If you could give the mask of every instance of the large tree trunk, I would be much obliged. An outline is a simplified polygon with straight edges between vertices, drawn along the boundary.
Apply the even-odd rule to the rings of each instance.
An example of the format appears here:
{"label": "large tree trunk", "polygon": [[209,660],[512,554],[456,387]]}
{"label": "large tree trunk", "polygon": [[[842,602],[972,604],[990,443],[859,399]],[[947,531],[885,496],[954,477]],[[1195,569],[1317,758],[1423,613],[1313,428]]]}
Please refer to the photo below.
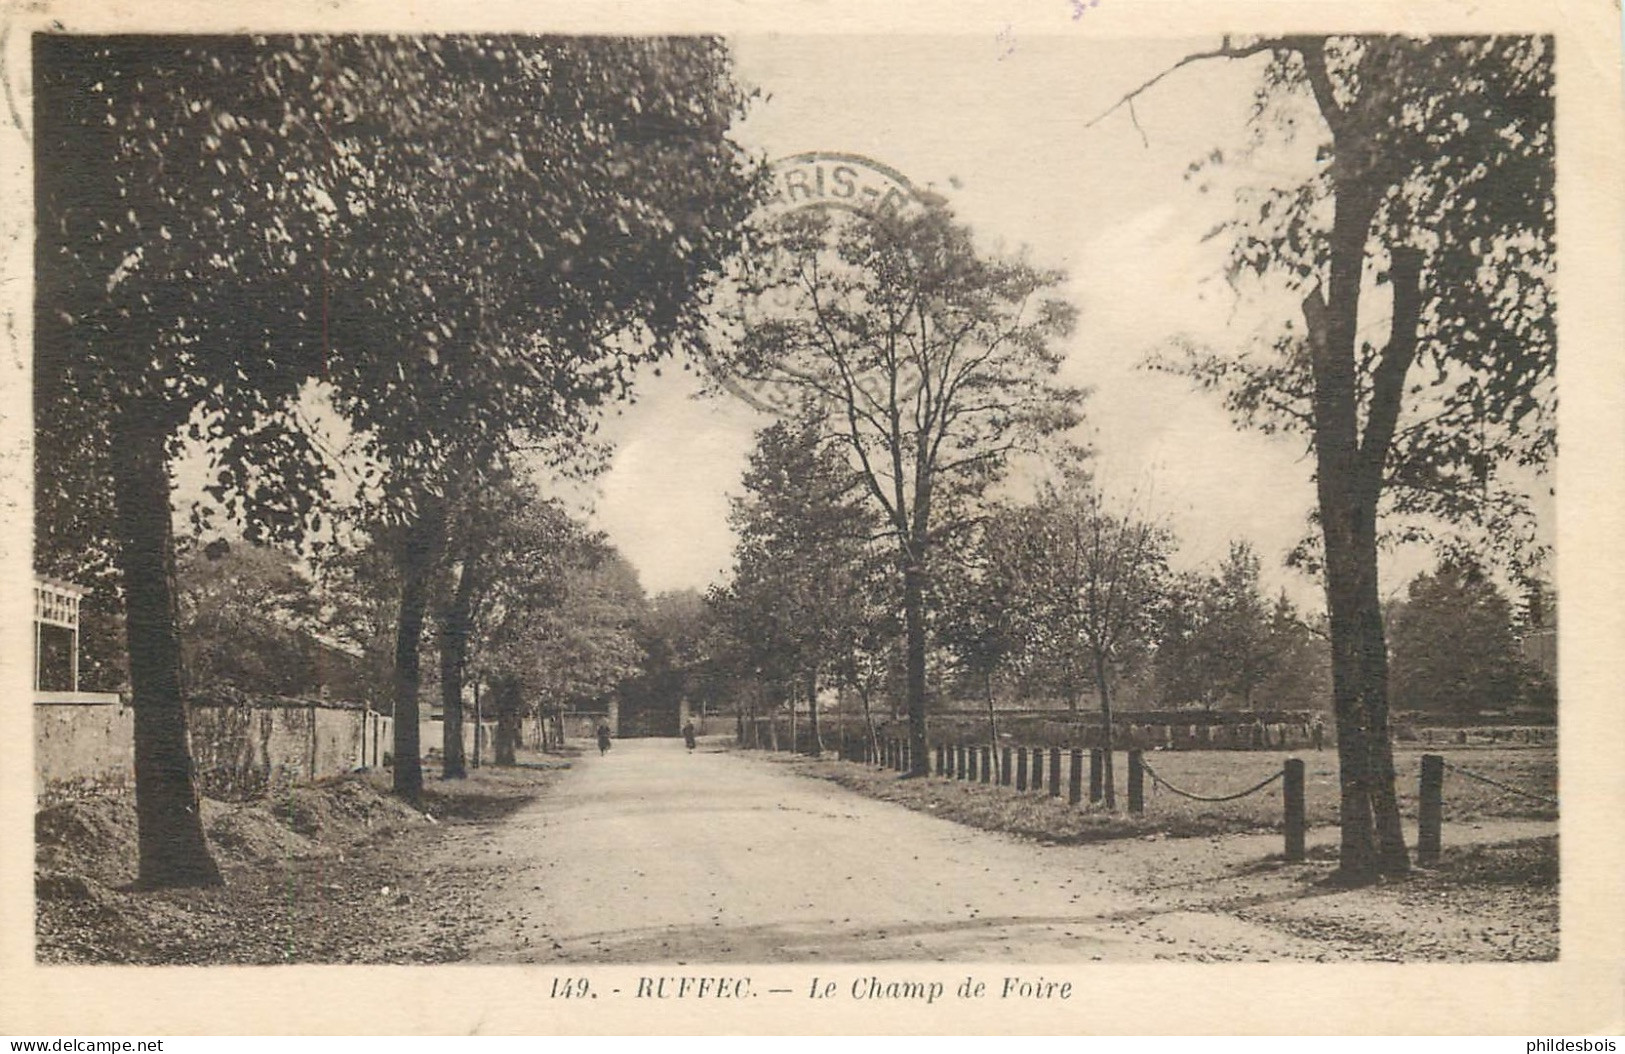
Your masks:
{"label": "large tree trunk", "polygon": [[220,885],[223,879],[205,843],[182,690],[182,657],[178,623],[172,519],[165,433],[157,423],[138,412],[127,415],[112,437],[112,466],[120,565],[126,601],[126,630],[134,713],[134,757],[139,865],[137,884],[143,888]]}
{"label": "large tree trunk", "polygon": [[904,587],[904,606],[906,637],[906,699],[910,751],[909,776],[929,776],[929,760],[927,756],[926,621],[924,590],[924,542],[916,539],[905,554]]}
{"label": "large tree trunk", "polygon": [[491,685],[492,704],[497,713],[497,725],[493,744],[496,766],[513,766],[516,762],[516,750],[522,733],[523,711],[519,683],[513,677],[503,677]]}
{"label": "large tree trunk", "polygon": [[1333,696],[1339,763],[1340,808],[1339,817],[1341,839],[1339,865],[1346,878],[1363,878],[1375,873],[1375,840],[1369,788],[1370,778],[1363,708],[1359,700],[1361,642],[1356,627],[1357,591],[1343,581],[1346,575],[1333,572],[1328,543],[1327,591],[1332,647]]}
{"label": "large tree trunk", "polygon": [[[1379,594],[1375,580],[1375,531],[1359,530],[1351,540],[1353,551],[1332,556],[1333,545],[1328,541],[1328,603],[1332,613],[1334,699],[1337,721],[1343,832],[1340,869],[1348,879],[1367,879],[1377,874],[1400,874],[1409,868],[1398,805],[1387,707],[1387,663]],[[1361,510],[1358,518],[1373,521],[1375,514]]]}
{"label": "large tree trunk", "polygon": [[1332,186],[1335,202],[1326,293],[1314,292],[1303,302],[1314,383],[1313,404],[1318,493],[1327,564],[1326,584],[1333,636],[1333,673],[1343,797],[1340,869],[1348,880],[1366,881],[1380,872],[1399,873],[1409,869],[1396,798],[1388,720],[1386,651],[1376,579],[1375,512],[1382,489],[1386,462],[1419,329],[1421,253],[1413,248],[1395,247],[1389,272],[1393,291],[1392,331],[1388,345],[1371,376],[1365,439],[1359,436],[1360,387],[1357,383],[1357,340],[1363,268],[1371,222],[1389,185],[1380,144],[1371,138],[1365,109],[1352,115],[1335,96],[1322,39],[1309,38],[1299,48],[1310,86],[1333,136]]}
{"label": "large tree trunk", "polygon": [[420,648],[433,570],[439,555],[444,532],[443,508],[436,501],[426,501],[407,527],[398,559],[402,582],[401,600],[398,615],[392,690],[394,701],[394,754],[393,793],[414,804],[420,804],[423,784],[419,727]]}
{"label": "large tree trunk", "polygon": [[1104,654],[1097,651],[1094,657],[1096,684],[1099,695],[1103,726],[1102,748],[1103,752],[1102,780],[1103,784],[1104,804],[1108,810],[1115,810],[1116,806],[1113,754],[1114,750],[1113,717],[1109,681],[1109,665]]}
{"label": "large tree trunk", "polygon": [[458,779],[466,777],[463,743],[463,676],[467,659],[473,595],[476,586],[473,559],[465,555],[452,594],[439,613],[438,638],[440,657],[442,706],[443,712],[443,779]]}
{"label": "large tree trunk", "polygon": [[1333,693],[1339,741],[1341,846],[1340,870],[1346,880],[1364,881],[1381,872],[1402,872],[1408,865],[1394,790],[1391,746],[1388,742],[1386,654],[1377,581],[1375,517],[1386,445],[1371,454],[1377,459],[1375,474],[1362,462],[1359,432],[1359,397],[1355,353],[1361,278],[1367,235],[1377,201],[1373,195],[1340,186],[1335,203],[1327,294],[1312,293],[1303,304],[1315,387],[1313,399],[1318,504],[1326,555],[1326,586],[1333,655]]}

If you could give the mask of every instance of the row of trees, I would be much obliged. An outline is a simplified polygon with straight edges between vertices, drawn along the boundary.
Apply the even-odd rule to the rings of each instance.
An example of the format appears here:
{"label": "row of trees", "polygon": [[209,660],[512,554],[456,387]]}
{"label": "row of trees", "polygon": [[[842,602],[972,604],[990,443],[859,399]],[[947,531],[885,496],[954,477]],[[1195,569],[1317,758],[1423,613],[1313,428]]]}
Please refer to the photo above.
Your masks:
{"label": "row of trees", "polygon": [[[487,700],[484,717],[499,721],[498,756],[511,761],[522,716],[551,717],[567,710],[597,710],[613,695],[632,700],[652,692],[674,703],[686,686],[663,684],[674,668],[685,676],[692,665],[691,623],[679,611],[700,604],[695,594],[646,597],[631,565],[607,542],[525,488],[512,493],[509,513],[482,521],[487,565],[501,571],[488,576],[443,561],[430,588],[433,631],[424,636],[428,676],[445,716],[470,685]],[[178,563],[178,589],[189,692],[194,696],[247,700],[278,696],[313,697],[324,685],[339,697],[391,712],[390,677],[400,587],[387,551],[375,545],[332,551],[310,568],[278,548],[219,541],[186,547]],[[464,775],[461,732],[447,722],[442,745],[442,778]]]}
{"label": "row of trees", "polygon": [[[1283,593],[1271,599],[1262,588],[1260,560],[1249,544],[1237,541],[1213,572],[1173,572],[1177,540],[1169,530],[1129,509],[1116,508],[1076,473],[1027,503],[990,503],[934,554],[925,611],[933,645],[926,662],[935,697],[983,698],[996,737],[995,695],[1026,701],[1061,700],[1073,709],[1088,695],[1108,719],[1121,684],[1141,706],[1323,708],[1331,695],[1331,656],[1326,625],[1301,613]],[[898,585],[883,523],[865,503],[861,476],[811,413],[761,431],[732,514],[738,541],[734,577],[710,597],[719,632],[712,657],[774,704],[796,703],[810,715],[809,743],[818,744],[818,690],[833,687],[857,697],[867,718],[877,693],[889,704],[907,697]],[[1388,605],[1398,707],[1469,716],[1541,697],[1540,674],[1519,656],[1512,607],[1487,576],[1452,562],[1412,583],[1408,602]]]}
{"label": "row of trees", "polygon": [[415,801],[421,790],[417,720],[421,648],[437,575],[449,567],[457,578],[438,621],[449,734],[458,719],[469,620],[498,557],[483,529],[519,446],[529,446],[564,472],[590,470],[595,408],[625,393],[632,367],[703,335],[703,292],[736,242],[763,181],[726,133],[745,102],[716,39],[444,37],[100,38],[43,35],[35,39],[37,532],[42,569],[77,575],[99,559],[124,610],[134,709],[141,885],[216,884],[221,878],[204,842],[187,736],[170,493],[172,459],[186,438],[209,449],[212,495],[252,539],[299,545],[334,515],[327,485],[334,471],[296,409],[313,395],[348,423],[370,470],[349,522],[383,555],[398,587],[391,668],[396,792]]}
{"label": "row of trees", "polygon": [[[1218,232],[1231,238],[1230,281],[1240,291],[1297,300],[1302,312],[1256,348],[1194,348],[1159,362],[1221,396],[1240,426],[1301,435],[1315,464],[1315,532],[1302,557],[1324,580],[1340,775],[1341,871],[1353,881],[1408,869],[1394,783],[1387,642],[1378,582],[1378,544],[1386,537],[1432,540],[1524,562],[1537,551],[1521,486],[1503,481],[1501,465],[1541,466],[1554,451],[1554,336],[1549,290],[1553,229],[1552,53],[1549,39],[1290,36],[1224,40],[1125,94],[1103,119],[1181,68],[1207,61],[1258,61],[1260,87],[1242,160],[1312,135],[1318,163],[1302,183],[1238,188],[1236,218]],[[1060,275],[983,253],[937,201],[868,217],[792,212],[763,232],[729,342],[732,366],[756,385],[775,385],[816,405],[817,432],[842,448],[879,538],[889,539],[894,558],[879,565],[902,622],[906,698],[915,774],[924,773],[930,595],[944,583],[944,555],[987,513],[984,500],[1015,461],[1062,445],[1081,417],[1084,393],[1059,383],[1059,344],[1073,325],[1072,311],[1055,296]],[[1156,527],[1104,511],[1088,491],[1041,497],[1010,554],[1059,584],[1112,581],[1102,593],[1063,588],[1030,612],[1030,630],[1053,633],[1051,657],[1071,643],[1083,644],[1103,706],[1110,706],[1109,660],[1126,652],[1149,615],[1137,569],[1165,547]],[[1258,670],[1245,668],[1228,685],[1251,692]],[[1193,173],[1237,159],[1217,149]],[[1379,346],[1364,335],[1385,324],[1388,338]],[[985,663],[1003,647],[987,639]]]}

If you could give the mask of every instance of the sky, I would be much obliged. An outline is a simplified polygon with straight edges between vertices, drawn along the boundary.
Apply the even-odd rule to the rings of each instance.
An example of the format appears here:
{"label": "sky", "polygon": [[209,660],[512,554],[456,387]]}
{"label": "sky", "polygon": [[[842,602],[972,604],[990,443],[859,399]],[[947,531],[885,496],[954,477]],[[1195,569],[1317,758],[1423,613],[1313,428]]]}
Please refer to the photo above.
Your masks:
{"label": "sky", "polygon": [[[747,148],[773,159],[809,150],[863,154],[942,194],[987,250],[1027,253],[1035,263],[1069,273],[1064,293],[1080,308],[1079,326],[1067,344],[1062,380],[1094,389],[1086,408],[1096,478],[1109,496],[1165,520],[1181,539],[1180,566],[1214,566],[1234,539],[1249,539],[1261,555],[1266,589],[1286,589],[1301,606],[1320,606],[1317,583],[1282,566],[1283,555],[1305,535],[1313,496],[1309,462],[1302,439],[1238,432],[1214,395],[1196,392],[1185,378],[1146,371],[1144,357],[1178,337],[1234,349],[1252,333],[1272,330],[1292,305],[1246,303],[1222,280],[1221,243],[1202,236],[1234,210],[1228,189],[1202,193],[1186,167],[1218,147],[1232,156],[1245,139],[1252,90],[1264,60],[1203,62],[1175,73],[1136,100],[1135,123],[1123,109],[1088,128],[1089,122],[1127,92],[1211,40],[1108,41],[994,34],[943,37],[759,36],[733,40],[739,78],[764,92],[735,136]],[[736,492],[754,431],[769,420],[732,397],[697,400],[698,380],[670,367],[639,379],[640,400],[608,424],[619,450],[600,484],[592,519],[633,562],[649,592],[705,586],[725,579],[732,561],[726,495]],[[1225,178],[1297,179],[1313,164],[1313,142],[1224,168]],[[1415,552],[1388,559],[1390,592],[1429,563]]]}

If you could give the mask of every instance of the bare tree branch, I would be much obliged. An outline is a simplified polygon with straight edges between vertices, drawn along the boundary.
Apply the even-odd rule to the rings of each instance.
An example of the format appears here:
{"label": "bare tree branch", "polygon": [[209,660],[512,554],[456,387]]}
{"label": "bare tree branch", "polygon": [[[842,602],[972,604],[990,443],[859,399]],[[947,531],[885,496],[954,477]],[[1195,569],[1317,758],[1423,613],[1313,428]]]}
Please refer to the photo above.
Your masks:
{"label": "bare tree branch", "polygon": [[[1132,104],[1134,100],[1177,70],[1200,61],[1217,58],[1232,59],[1241,59],[1284,46],[1286,42],[1278,38],[1264,38],[1249,44],[1237,46],[1232,44],[1229,36],[1225,36],[1217,49],[1190,54],[1122,96],[1104,111],[1084,124],[1084,128],[1093,127],[1120,108],[1129,107],[1133,120]],[[1135,118],[1135,126],[1145,140],[1145,135]]]}

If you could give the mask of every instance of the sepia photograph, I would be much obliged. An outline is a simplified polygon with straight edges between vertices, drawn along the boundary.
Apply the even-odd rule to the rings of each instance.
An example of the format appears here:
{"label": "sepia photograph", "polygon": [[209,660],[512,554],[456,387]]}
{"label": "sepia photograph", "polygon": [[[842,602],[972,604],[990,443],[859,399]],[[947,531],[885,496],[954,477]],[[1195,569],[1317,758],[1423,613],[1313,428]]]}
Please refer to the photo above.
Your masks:
{"label": "sepia photograph", "polygon": [[[1617,560],[1559,533],[1585,515],[1557,485],[1576,441],[1570,400],[1620,409],[1616,370],[1570,389],[1571,361],[1618,348],[1571,325],[1570,204],[1598,201],[1603,253],[1618,256],[1618,172],[1558,172],[1570,124],[1564,26],[1283,27],[1279,17],[1112,23],[1114,0],[1058,0],[1042,17],[923,23],[498,28],[278,25],[265,31],[17,21],[3,43],[17,173],[9,270],[32,276],[9,336],[20,366],[16,561],[31,552],[31,787],[22,822],[32,835],[21,970],[166,981],[153,967],[396,966],[409,985],[436,966],[519,967],[538,1014],[702,1005],[791,1009],[827,1032],[849,1011],[1063,1013],[1115,964],[1176,964],[1224,981],[1221,964],[1327,965],[1573,964],[1574,781],[1558,747],[1612,734],[1584,708],[1612,692],[1558,623],[1605,631],[1589,607]],[[1618,783],[1598,784],[1590,815],[1618,810]],[[1590,487],[1616,503],[1618,475]]]}

